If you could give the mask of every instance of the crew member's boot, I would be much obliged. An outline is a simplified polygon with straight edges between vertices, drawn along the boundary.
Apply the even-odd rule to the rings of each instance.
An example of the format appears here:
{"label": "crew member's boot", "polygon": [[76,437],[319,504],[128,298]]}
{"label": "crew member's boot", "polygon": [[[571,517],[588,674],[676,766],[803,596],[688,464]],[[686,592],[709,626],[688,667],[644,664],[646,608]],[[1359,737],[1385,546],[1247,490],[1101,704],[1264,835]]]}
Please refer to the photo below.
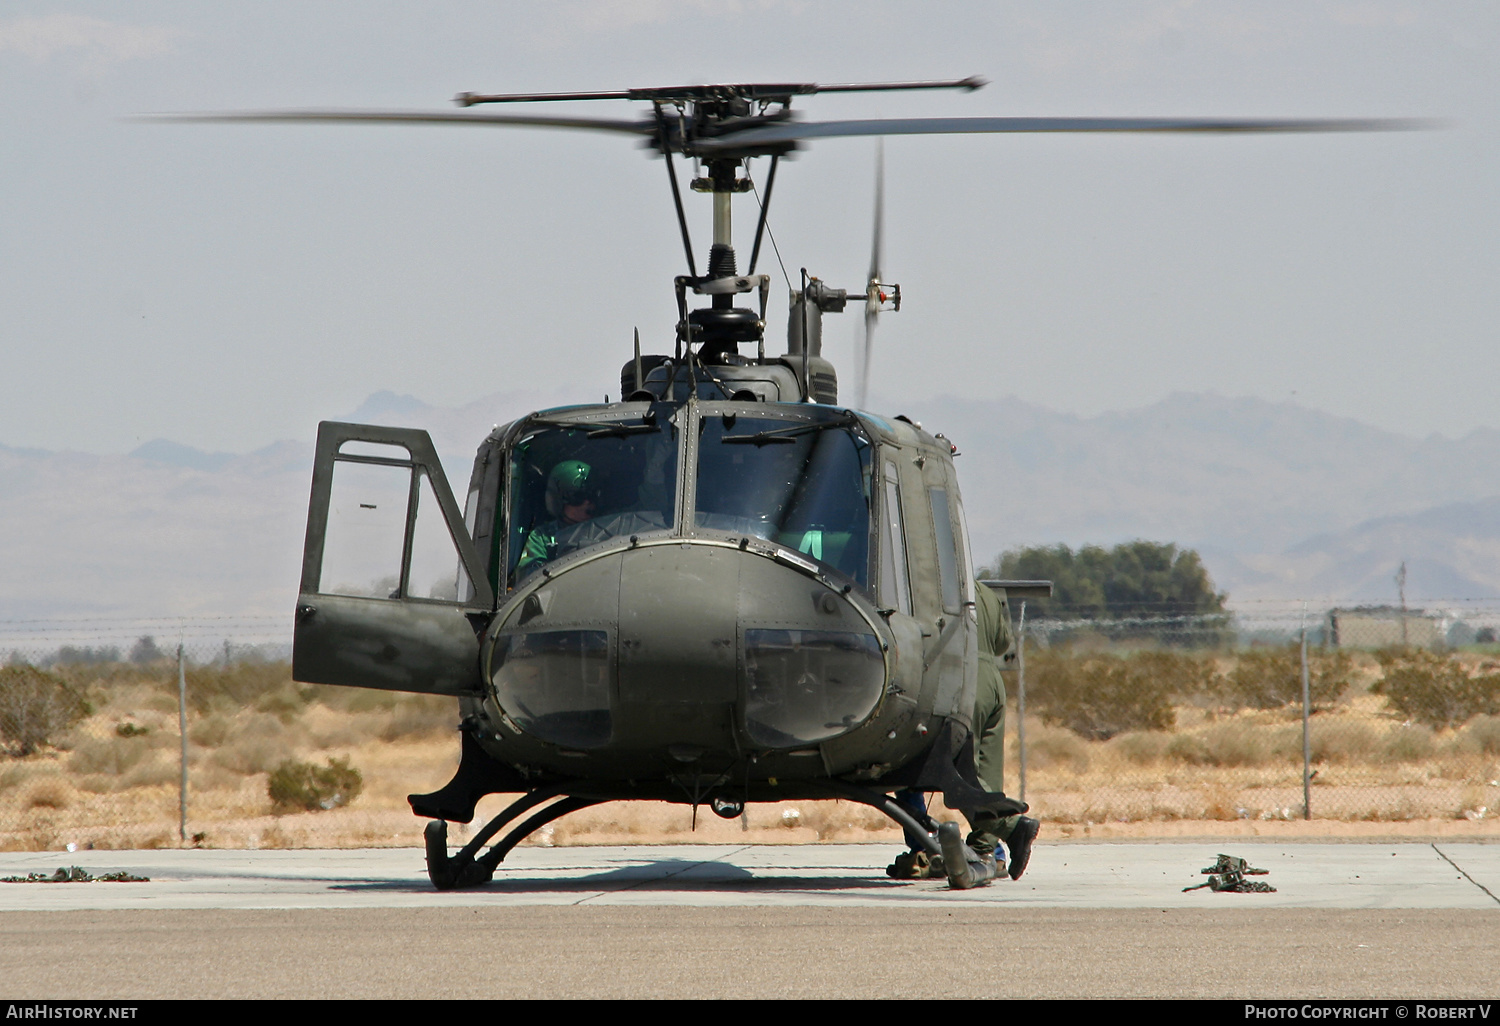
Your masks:
{"label": "crew member's boot", "polygon": [[1008,839],[1010,854],[1009,874],[1012,880],[1018,880],[1025,871],[1029,862],[1033,844],[1038,834],[1040,825],[1039,821],[1030,817],[1022,816],[1017,818],[1016,824]]}
{"label": "crew member's boot", "polygon": [[897,856],[893,863],[887,867],[887,875],[895,879],[925,879],[945,876],[944,860],[941,855],[931,855],[924,850],[910,850]]}

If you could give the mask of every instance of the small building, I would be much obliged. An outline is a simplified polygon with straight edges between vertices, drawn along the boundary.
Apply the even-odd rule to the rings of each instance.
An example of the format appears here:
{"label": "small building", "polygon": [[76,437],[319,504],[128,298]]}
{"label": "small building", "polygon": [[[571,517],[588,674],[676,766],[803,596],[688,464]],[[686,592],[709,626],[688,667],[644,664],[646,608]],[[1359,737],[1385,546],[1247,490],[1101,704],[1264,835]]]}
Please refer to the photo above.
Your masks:
{"label": "small building", "polygon": [[1354,608],[1329,610],[1327,620],[1329,644],[1336,647],[1370,649],[1401,646],[1427,648],[1443,647],[1446,643],[1447,618],[1443,614],[1417,609],[1407,609],[1391,606],[1363,606]]}

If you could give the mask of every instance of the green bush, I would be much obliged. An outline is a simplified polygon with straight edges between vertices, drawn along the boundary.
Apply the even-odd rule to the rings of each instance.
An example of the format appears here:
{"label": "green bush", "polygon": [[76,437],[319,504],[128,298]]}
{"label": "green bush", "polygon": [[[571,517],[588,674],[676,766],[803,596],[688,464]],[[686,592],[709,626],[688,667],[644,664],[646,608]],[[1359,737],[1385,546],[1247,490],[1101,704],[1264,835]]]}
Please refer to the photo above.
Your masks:
{"label": "green bush", "polygon": [[[1239,653],[1233,670],[1214,681],[1212,692],[1225,704],[1233,708],[1273,709],[1292,704],[1301,705],[1301,668],[1300,645],[1293,644],[1285,647],[1254,649]],[[1353,663],[1351,656],[1345,651],[1321,652],[1308,651],[1309,695],[1314,708],[1327,708],[1337,703],[1352,683]]]}
{"label": "green bush", "polygon": [[24,757],[53,742],[58,734],[91,712],[91,707],[80,691],[58,675],[23,664],[0,667],[0,744],[9,755]]}
{"label": "green bush", "polygon": [[268,783],[268,795],[271,800],[273,814],[301,811],[318,811],[331,809],[349,804],[362,791],[362,775],[345,758],[329,758],[326,768],[289,759],[282,762],[271,772]]}
{"label": "green bush", "polygon": [[1383,676],[1370,690],[1385,696],[1387,705],[1407,719],[1437,729],[1458,726],[1478,715],[1500,715],[1500,667],[1486,663],[1479,673],[1473,673],[1458,659],[1423,649],[1387,649],[1375,654],[1384,670]]}

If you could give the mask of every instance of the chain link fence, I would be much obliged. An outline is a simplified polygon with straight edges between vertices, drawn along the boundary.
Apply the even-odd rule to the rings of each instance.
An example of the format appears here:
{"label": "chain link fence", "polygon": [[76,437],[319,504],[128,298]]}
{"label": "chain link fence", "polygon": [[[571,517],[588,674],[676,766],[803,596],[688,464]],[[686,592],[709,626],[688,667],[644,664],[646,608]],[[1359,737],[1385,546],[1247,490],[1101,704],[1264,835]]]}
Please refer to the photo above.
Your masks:
{"label": "chain link fence", "polygon": [[1467,600],[1429,604],[1426,608],[1313,606],[1300,602],[1247,603],[1230,614],[1109,620],[1068,618],[1065,613],[1022,623],[1024,641],[1013,679],[1012,711],[1017,723],[1008,755],[1008,784],[1053,821],[1083,823],[1191,820],[1456,820],[1494,824],[1500,796],[1500,603]]}
{"label": "chain link fence", "polygon": [[404,802],[407,791],[430,791],[447,781],[457,763],[457,702],[452,699],[296,684],[290,677],[291,624],[285,617],[182,620],[0,623],[0,849],[42,850],[200,845],[237,848],[402,845],[421,844],[421,826]]}
{"label": "chain link fence", "polygon": [[[1054,823],[1268,820],[1468,821],[1471,829],[1490,830],[1500,801],[1500,603],[1441,603],[1418,609],[1316,607],[1291,602],[1247,604],[1226,615],[1116,619],[1025,618],[1017,625],[1024,642],[1011,674],[1006,786]],[[404,796],[441,787],[457,767],[456,701],[436,697],[295,684],[290,677],[290,624],[281,618],[0,623],[0,848],[40,850],[169,846],[260,847],[420,845],[422,822],[411,815]]]}

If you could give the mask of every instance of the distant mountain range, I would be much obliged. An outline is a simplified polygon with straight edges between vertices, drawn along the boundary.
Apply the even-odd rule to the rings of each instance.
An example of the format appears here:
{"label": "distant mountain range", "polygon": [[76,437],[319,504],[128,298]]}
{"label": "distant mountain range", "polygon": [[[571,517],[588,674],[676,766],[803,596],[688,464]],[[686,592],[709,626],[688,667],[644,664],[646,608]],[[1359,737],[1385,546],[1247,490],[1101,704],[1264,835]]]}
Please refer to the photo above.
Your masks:
{"label": "distant mountain range", "polygon": [[1500,596],[1500,431],[1480,428],[1459,439],[1406,437],[1289,403],[1201,394],[1175,394],[1148,407],[1085,418],[1050,411],[1013,399],[984,402],[947,398],[908,405],[909,415],[953,439],[965,454],[958,463],[977,558],[1029,543],[1109,544],[1134,538],[1173,542],[1200,550],[1217,583],[1235,598],[1326,598],[1347,601],[1395,601],[1393,576],[1404,559],[1408,568],[1407,594],[1414,600]]}
{"label": "distant mountain range", "polygon": [[[1033,544],[1109,544],[1140,537],[1199,549],[1219,587],[1234,599],[1291,598],[1394,602],[1393,574],[1404,559],[1409,600],[1500,596],[1500,431],[1477,430],[1459,439],[1404,437],[1292,404],[1181,393],[1147,407],[1086,418],[1053,412],[1009,397],[986,402],[948,398],[905,404],[877,397],[871,407],[905,414],[954,441],[976,558],[987,561],[1004,549]],[[45,617],[287,615],[295,602],[311,462],[311,437],[242,455],[206,452],[160,438],[120,457],[0,447],[0,622]],[[376,393],[343,420],[424,427],[431,432],[455,487],[461,492],[475,448],[492,426],[532,410],[577,401],[577,395],[518,391],[497,394],[459,408],[438,408],[392,392]]]}

